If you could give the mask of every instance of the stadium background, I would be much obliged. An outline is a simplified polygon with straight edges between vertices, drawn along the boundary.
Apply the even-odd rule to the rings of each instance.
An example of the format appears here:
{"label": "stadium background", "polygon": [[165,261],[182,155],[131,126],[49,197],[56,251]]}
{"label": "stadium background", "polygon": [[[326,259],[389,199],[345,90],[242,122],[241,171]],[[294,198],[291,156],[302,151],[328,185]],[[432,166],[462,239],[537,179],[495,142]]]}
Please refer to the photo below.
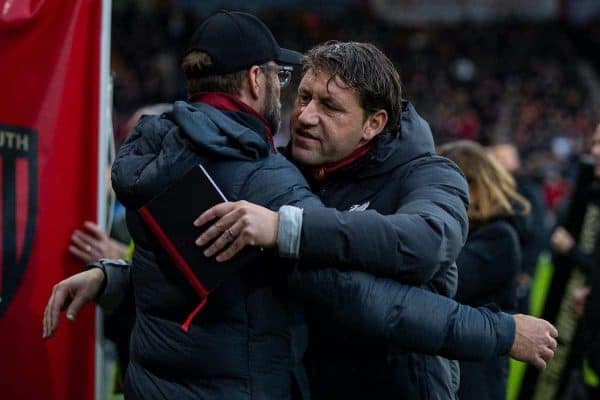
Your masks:
{"label": "stadium background", "polygon": [[[114,3],[112,34],[112,67],[114,79],[114,121],[117,143],[126,137],[125,123],[133,112],[142,105],[185,98],[185,84],[178,63],[190,36],[202,19],[220,8],[248,11],[257,14],[272,30],[282,46],[304,51],[317,43],[329,40],[351,40],[372,42],[385,51],[399,69],[403,84],[403,96],[415,104],[416,108],[431,125],[437,144],[458,139],[473,139],[485,144],[509,141],[518,147],[522,160],[522,173],[541,185],[545,202],[543,230],[549,234],[558,212],[574,183],[578,158],[586,150],[600,111],[600,2],[568,0],[513,1],[455,1],[367,0],[205,1],[123,1]],[[550,398],[551,394],[538,386],[548,386],[547,377],[540,379],[535,371],[527,371],[524,365],[512,362],[508,398]],[[540,257],[529,300],[531,313],[542,316],[553,274],[549,253],[545,250]],[[294,86],[283,93],[284,115],[278,143],[285,143],[290,105],[294,95]],[[559,375],[564,361],[555,367],[548,375]],[[553,293],[558,303],[563,294]]]}
{"label": "stadium background", "polygon": [[[257,15],[270,27],[282,46],[303,51],[325,40],[351,40],[373,42],[390,57],[401,73],[404,95],[430,124],[437,144],[459,139],[473,139],[485,144],[508,140],[518,147],[523,162],[520,173],[539,184],[544,200],[544,220],[540,230],[549,235],[558,213],[574,184],[578,159],[586,150],[600,115],[600,2],[595,0],[307,0],[113,0],[111,14],[112,126],[117,147],[127,135],[131,115],[142,106],[185,99],[185,83],[178,64],[192,32],[205,17],[222,8],[252,12]],[[518,363],[512,362],[508,399],[550,399],[548,379],[559,380],[560,370],[566,364],[556,359],[544,377]],[[561,303],[564,293],[547,293],[555,275],[547,242],[539,258],[529,299],[530,313],[543,316],[549,301]],[[277,138],[279,144],[285,143],[290,106],[295,87],[283,91],[283,126]],[[109,393],[113,384],[114,364],[110,350],[106,362]],[[565,327],[571,330],[574,320],[571,315]],[[0,1],[3,11],[12,1]],[[122,398],[108,394],[108,398]]]}

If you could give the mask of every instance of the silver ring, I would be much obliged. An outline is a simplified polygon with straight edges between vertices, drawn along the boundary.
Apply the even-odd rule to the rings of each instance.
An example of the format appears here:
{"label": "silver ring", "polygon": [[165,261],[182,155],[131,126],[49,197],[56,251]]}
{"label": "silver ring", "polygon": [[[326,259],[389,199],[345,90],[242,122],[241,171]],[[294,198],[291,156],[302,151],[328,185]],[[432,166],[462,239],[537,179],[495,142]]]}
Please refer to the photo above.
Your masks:
{"label": "silver ring", "polygon": [[227,229],[226,232],[231,242],[232,241],[235,239],[235,236],[232,230],[231,229]]}

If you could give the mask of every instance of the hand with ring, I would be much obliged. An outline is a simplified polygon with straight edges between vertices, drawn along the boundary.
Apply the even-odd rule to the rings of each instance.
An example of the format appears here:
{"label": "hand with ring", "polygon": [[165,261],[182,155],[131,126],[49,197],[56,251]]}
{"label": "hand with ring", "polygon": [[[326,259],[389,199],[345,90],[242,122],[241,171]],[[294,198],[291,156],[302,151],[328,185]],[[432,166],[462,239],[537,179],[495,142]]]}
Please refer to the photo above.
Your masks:
{"label": "hand with ring", "polygon": [[204,250],[204,255],[208,257],[218,254],[216,260],[220,262],[229,260],[247,245],[269,248],[276,247],[279,221],[279,213],[246,201],[238,201],[236,202],[225,202],[213,207],[202,214],[194,221],[194,225],[199,227],[211,222],[212,224],[196,241],[197,246],[202,247],[214,240],[210,246]]}
{"label": "hand with ring", "polygon": [[69,252],[87,264],[94,262],[102,258],[118,259],[123,258],[127,250],[127,246],[111,238],[96,224],[90,221],[86,221],[82,229],[76,229],[71,236],[71,243],[69,247]]}
{"label": "hand with ring", "polygon": [[231,241],[235,240],[235,236],[232,230],[231,229],[227,229],[226,232],[230,241]]}

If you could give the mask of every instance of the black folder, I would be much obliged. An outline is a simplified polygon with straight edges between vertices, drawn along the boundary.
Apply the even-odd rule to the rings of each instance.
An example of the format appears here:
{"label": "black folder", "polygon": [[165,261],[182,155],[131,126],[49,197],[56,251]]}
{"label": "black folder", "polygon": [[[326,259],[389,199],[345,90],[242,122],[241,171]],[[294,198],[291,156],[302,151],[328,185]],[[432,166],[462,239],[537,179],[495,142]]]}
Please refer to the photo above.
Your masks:
{"label": "black folder", "polygon": [[245,249],[228,262],[219,263],[215,260],[215,256],[208,258],[203,255],[203,251],[208,245],[202,248],[196,246],[195,241],[202,232],[210,226],[210,222],[204,227],[195,227],[192,222],[205,211],[214,206],[227,200],[220,189],[207,172],[201,165],[196,165],[181,178],[138,210],[142,218],[159,241],[165,250],[193,287],[196,292],[204,299],[224,281],[228,279],[239,270],[247,265],[259,253],[258,249]]}

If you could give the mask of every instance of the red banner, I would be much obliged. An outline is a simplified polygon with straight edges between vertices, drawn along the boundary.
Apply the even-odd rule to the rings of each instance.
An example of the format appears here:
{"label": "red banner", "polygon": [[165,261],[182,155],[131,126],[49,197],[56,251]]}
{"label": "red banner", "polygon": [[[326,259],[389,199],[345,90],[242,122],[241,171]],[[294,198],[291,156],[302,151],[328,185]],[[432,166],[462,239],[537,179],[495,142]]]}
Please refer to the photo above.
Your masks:
{"label": "red banner", "polygon": [[93,307],[88,305],[73,324],[62,318],[61,327],[54,338],[46,342],[41,339],[42,314],[53,285],[65,277],[81,270],[82,265],[67,253],[71,232],[85,220],[95,220],[97,207],[100,57],[102,14],[102,0],[0,0],[0,145],[0,184],[2,188],[0,203],[0,360],[0,399],[90,399],[94,398],[95,342],[95,317]]}

